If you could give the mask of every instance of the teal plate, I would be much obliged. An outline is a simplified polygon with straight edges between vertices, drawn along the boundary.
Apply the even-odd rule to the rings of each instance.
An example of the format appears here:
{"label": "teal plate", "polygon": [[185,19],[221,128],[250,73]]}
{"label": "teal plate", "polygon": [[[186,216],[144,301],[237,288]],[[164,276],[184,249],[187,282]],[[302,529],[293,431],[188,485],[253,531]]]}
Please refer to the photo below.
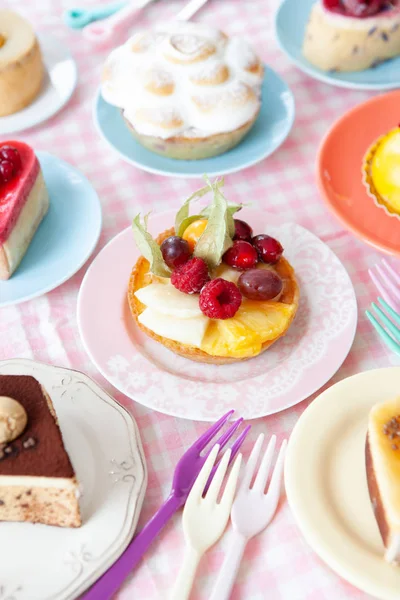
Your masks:
{"label": "teal plate", "polygon": [[0,307],[19,303],[44,294],[64,283],[82,267],[94,250],[100,235],[102,223],[101,208],[98,196],[89,181],[76,169],[62,160],[45,152],[37,152],[50,198],[50,204],[48,212],[41,223],[19,267],[9,280],[0,282]]}
{"label": "teal plate", "polygon": [[133,138],[124,122],[120,109],[105,102],[99,92],[96,98],[94,108],[94,120],[99,133],[114,150],[126,161],[143,170],[160,175],[186,178],[199,177],[206,173],[210,176],[221,175],[238,171],[257,163],[271,154],[284,142],[292,127],[295,115],[295,106],[293,94],[283,79],[270,68],[266,67],[262,90],[263,101],[259,115],[255,124],[249,133],[237,147],[217,157],[192,161],[170,159],[160,156],[145,149]]}
{"label": "teal plate", "polygon": [[278,41],[282,49],[298,68],[313,78],[335,86],[347,88],[382,91],[400,87],[400,57],[389,60],[376,67],[357,72],[343,72],[327,73],[315,67],[305,59],[302,53],[302,48],[305,29],[311,10],[315,0],[284,0],[276,13],[275,27]]}

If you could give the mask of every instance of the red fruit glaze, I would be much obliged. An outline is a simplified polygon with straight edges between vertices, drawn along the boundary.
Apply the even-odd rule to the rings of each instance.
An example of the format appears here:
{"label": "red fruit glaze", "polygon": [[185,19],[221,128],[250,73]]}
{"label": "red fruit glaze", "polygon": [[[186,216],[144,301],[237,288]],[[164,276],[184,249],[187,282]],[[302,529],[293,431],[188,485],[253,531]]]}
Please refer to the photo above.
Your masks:
{"label": "red fruit glaze", "polygon": [[257,264],[258,260],[257,250],[248,242],[241,240],[237,240],[233,242],[232,247],[227,250],[223,256],[223,261],[228,265],[234,268],[242,270],[253,268]]}
{"label": "red fruit glaze", "polygon": [[282,246],[279,241],[274,238],[270,236],[265,234],[260,234],[262,235],[255,236],[252,240],[253,245],[257,251],[261,261],[267,264],[275,264],[280,259],[282,255],[284,250]]}
{"label": "red fruit glaze", "polygon": [[233,240],[242,240],[250,242],[253,234],[252,228],[245,222],[239,219],[234,219],[235,228],[235,232]]}
{"label": "red fruit glaze", "polygon": [[0,162],[0,179],[2,183],[6,183],[12,180],[14,176],[14,167],[13,163],[7,160],[4,160]]}
{"label": "red fruit glaze", "polygon": [[40,166],[32,148],[23,142],[15,141],[10,141],[0,145],[0,150],[5,147],[11,147],[17,149],[21,163],[20,169],[12,179],[6,183],[0,183],[0,245],[5,242],[13,228],[38,176],[40,170]]}
{"label": "red fruit glaze", "polygon": [[239,290],[236,285],[221,278],[217,278],[207,283],[203,288],[200,294],[199,306],[202,312],[208,317],[212,319],[227,319],[231,318],[235,315],[241,304],[242,298]]}
{"label": "red fruit glaze", "polygon": [[209,274],[207,265],[203,259],[195,257],[178,267],[171,275],[171,283],[179,290],[185,293],[190,294],[199,293],[206,282],[209,281]]}
{"label": "red fruit glaze", "polygon": [[385,8],[386,0],[323,0],[323,5],[327,10],[347,16],[359,18],[363,18],[375,15]]}
{"label": "red fruit glaze", "polygon": [[4,161],[8,161],[12,163],[14,169],[15,175],[21,166],[21,159],[18,150],[14,147],[5,145],[0,148],[0,162]]}

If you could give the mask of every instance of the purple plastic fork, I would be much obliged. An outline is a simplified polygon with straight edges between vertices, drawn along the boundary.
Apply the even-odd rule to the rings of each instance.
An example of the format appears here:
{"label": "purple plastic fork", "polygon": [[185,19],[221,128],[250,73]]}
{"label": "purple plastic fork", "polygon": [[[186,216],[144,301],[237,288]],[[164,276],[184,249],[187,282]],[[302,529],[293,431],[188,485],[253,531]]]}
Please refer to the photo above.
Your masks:
{"label": "purple plastic fork", "polygon": [[[235,411],[231,410],[222,417],[201,436],[186,452],[179,461],[174,472],[173,481],[170,494],[161,507],[128,546],[119,558],[100,578],[82,598],[82,600],[109,600],[116,592],[137,564],[152,542],[177,510],[183,506],[192,487],[211,449],[202,456],[201,453]],[[242,417],[232,424],[228,430],[224,433],[214,443],[220,445],[220,451],[224,448],[242,422]],[[249,424],[238,437],[232,446],[231,450],[230,462],[234,459],[250,429]],[[217,463],[213,469],[206,487],[208,486],[217,468]]]}
{"label": "purple plastic fork", "polygon": [[373,282],[381,295],[384,299],[394,310],[398,311],[400,307],[400,276],[388,262],[384,259],[382,259],[382,265],[375,265],[375,272],[371,269],[368,271]]}

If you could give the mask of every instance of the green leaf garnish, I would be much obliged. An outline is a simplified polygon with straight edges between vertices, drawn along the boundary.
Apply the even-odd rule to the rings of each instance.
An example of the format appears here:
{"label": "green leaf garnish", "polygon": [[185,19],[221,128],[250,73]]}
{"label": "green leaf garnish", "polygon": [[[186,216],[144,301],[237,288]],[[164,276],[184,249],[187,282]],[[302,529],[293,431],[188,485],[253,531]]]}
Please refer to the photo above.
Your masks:
{"label": "green leaf garnish", "polygon": [[[207,185],[193,193],[184,203],[176,215],[175,222],[175,229],[176,235],[181,235],[183,232],[182,225],[183,221],[189,217],[190,202],[196,198],[200,198],[209,192],[213,190],[212,184],[207,180]],[[216,181],[214,185],[218,186],[218,188],[224,185],[224,179]],[[196,218],[202,218],[200,215]]]}
{"label": "green leaf garnish", "polygon": [[207,262],[208,266],[212,269],[219,265],[222,257],[226,250],[231,247],[234,228],[233,216],[229,213],[227,202],[220,190],[218,185],[208,182],[214,194],[213,201],[210,206],[207,225],[203,233],[196,244],[194,255],[203,259]]}
{"label": "green leaf garnish", "polygon": [[165,263],[163,259],[160,247],[147,230],[148,214],[144,218],[144,224],[143,226],[140,220],[140,213],[133,219],[132,227],[135,241],[141,253],[150,262],[150,271],[155,275],[161,277],[171,277],[171,272]]}

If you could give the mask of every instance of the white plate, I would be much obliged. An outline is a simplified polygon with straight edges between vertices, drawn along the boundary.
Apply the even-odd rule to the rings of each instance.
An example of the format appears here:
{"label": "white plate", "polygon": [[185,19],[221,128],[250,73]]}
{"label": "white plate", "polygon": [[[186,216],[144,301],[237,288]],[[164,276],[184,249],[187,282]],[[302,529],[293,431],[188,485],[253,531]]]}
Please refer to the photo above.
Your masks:
{"label": "white plate", "polygon": [[81,504],[83,524],[79,529],[60,528],[28,523],[0,523],[0,599],[5,600],[74,600],[114,562],[127,546],[135,530],[144,496],[147,480],[145,460],[136,424],[131,415],[92,380],[82,373],[22,359],[0,361],[0,374],[21,374],[32,375],[44,385],[52,399],[57,413],[66,447],[83,489]]}
{"label": "white plate", "polygon": [[[254,358],[229,365],[209,365],[194,362],[178,356],[140,331],[131,317],[127,301],[127,287],[132,268],[139,256],[130,227],[108,243],[93,261],[86,274],[79,293],[77,315],[81,338],[90,357],[103,376],[127,396],[154,410],[188,419],[212,421],[233,407],[242,418],[251,419],[279,412],[305,399],[327,382],[341,365],[352,345],[357,323],[357,306],[353,286],[345,269],[331,249],[310,232],[295,223],[285,223],[280,216],[245,208],[239,215],[254,228],[255,233],[268,233],[278,238],[285,248],[285,255],[293,266],[299,281],[301,298],[297,315],[287,334],[266,352]],[[150,216],[149,223],[150,230],[154,236],[169,228],[174,221],[175,211]]]}
{"label": "white plate", "polygon": [[76,64],[68,49],[61,40],[50,35],[45,34],[38,36],[43,58],[47,72],[41,93],[30,105],[14,114],[0,118],[0,135],[4,135],[18,132],[35,126],[50,118],[62,108],[70,99],[77,83],[77,69]]}
{"label": "white plate", "polygon": [[286,490],[290,506],[302,532],[309,544],[332,569],[355,586],[381,600],[400,600],[400,569],[387,564],[383,558],[384,550],[372,509],[368,492],[365,467],[365,444],[369,411],[373,405],[399,395],[400,385],[400,367],[367,371],[339,382],[323,393],[308,407],[299,420],[290,438],[286,460],[285,475]]}

